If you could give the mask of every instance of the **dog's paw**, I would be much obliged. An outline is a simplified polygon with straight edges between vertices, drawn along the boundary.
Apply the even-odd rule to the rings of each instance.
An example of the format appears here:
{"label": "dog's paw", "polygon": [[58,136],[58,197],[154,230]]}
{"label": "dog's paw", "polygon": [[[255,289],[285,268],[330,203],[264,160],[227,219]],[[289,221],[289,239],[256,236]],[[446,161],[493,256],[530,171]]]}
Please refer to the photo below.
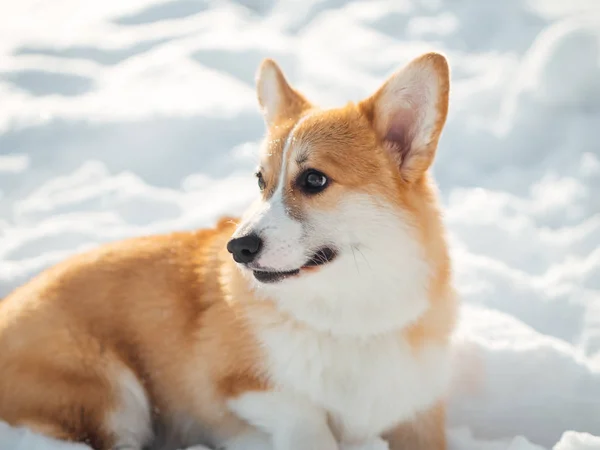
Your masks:
{"label": "dog's paw", "polygon": [[389,450],[389,446],[387,442],[379,437],[377,437],[358,443],[340,443],[340,450]]}

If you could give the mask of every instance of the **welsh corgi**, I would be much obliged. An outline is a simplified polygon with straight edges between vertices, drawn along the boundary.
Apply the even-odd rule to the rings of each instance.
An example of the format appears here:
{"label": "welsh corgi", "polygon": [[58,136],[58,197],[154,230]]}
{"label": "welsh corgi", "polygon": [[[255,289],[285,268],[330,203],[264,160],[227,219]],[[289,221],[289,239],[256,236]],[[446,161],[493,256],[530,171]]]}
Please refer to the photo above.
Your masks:
{"label": "welsh corgi", "polygon": [[257,200],[241,218],[223,218],[214,228],[137,238],[109,244],[72,257],[42,273],[0,302],[0,420],[61,440],[83,442],[95,450],[140,450],[152,445],[156,448],[314,450],[442,450],[446,448],[444,406],[450,378],[449,354],[457,307],[448,249],[436,189],[429,172],[448,111],[449,69],[444,55],[427,52],[390,76],[371,97],[339,108],[321,109],[292,87],[274,60],[264,60],[257,71],[257,95],[267,128],[257,172]]}

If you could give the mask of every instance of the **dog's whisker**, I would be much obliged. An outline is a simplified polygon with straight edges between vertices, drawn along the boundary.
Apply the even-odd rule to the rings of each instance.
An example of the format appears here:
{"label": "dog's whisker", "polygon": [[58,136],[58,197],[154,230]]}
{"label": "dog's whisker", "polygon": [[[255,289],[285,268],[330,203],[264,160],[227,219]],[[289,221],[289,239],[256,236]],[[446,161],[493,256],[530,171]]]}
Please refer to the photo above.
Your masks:
{"label": "dog's whisker", "polygon": [[353,258],[355,263],[355,268],[356,266],[357,273],[361,273],[360,272],[358,264],[356,257],[355,250],[355,246],[351,246],[351,249],[353,254]]}
{"label": "dog's whisker", "polygon": [[367,258],[358,246],[353,246],[362,256],[365,261],[371,270],[372,270],[372,268]]}

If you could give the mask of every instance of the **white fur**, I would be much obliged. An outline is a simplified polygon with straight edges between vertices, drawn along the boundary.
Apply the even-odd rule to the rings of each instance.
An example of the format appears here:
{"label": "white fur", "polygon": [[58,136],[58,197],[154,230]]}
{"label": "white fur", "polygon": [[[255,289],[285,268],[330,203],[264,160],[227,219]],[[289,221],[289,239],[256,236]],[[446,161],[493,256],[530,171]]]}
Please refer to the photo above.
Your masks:
{"label": "white fur", "polygon": [[[431,345],[416,352],[401,336],[400,331],[421,316],[427,307],[428,267],[408,219],[382,200],[365,194],[348,194],[334,210],[326,212],[313,211],[307,219],[312,231],[302,244],[310,247],[314,243],[333,243],[340,251],[338,259],[312,272],[271,285],[257,285],[257,292],[274,299],[282,310],[290,315],[289,321],[262,316],[249,316],[266,355],[266,372],[279,391],[294,394],[303,402],[310,401],[327,414],[342,444],[359,448],[380,448],[377,439],[381,433],[400,422],[410,420],[415,413],[430,406],[444,394],[449,376],[446,348]],[[274,420],[267,425],[276,430],[283,416],[281,409],[301,408],[293,397],[279,409],[273,408],[262,398],[249,394],[238,400],[245,408],[235,410],[246,418],[258,415],[263,420]]]}
{"label": "white fur", "polygon": [[[294,392],[304,401],[309,400],[328,414],[335,431],[341,441],[351,444],[364,444],[400,422],[410,420],[416,412],[425,409],[443,396],[449,379],[448,355],[444,347],[430,346],[416,352],[396,333],[367,338],[357,337],[336,337],[307,328],[301,328],[291,320],[283,323],[261,324],[261,331],[257,332],[267,356],[266,367],[271,380],[281,392]],[[281,410],[274,408],[262,398],[251,399],[256,394],[248,394],[237,401],[245,401],[246,405],[244,418],[258,414],[269,414],[261,420],[272,418],[273,422],[262,426],[276,428],[282,425],[284,415]],[[286,408],[300,408],[292,398]]]}
{"label": "white fur", "polygon": [[304,248],[298,244],[302,238],[303,230],[302,225],[287,215],[285,206],[282,201],[281,196],[273,197],[268,201],[259,201],[250,211],[234,236],[240,236],[253,232],[258,234],[263,240],[263,248],[258,257],[252,264],[253,268],[269,269],[278,271],[295,270],[306,261]]}
{"label": "white fur", "polygon": [[292,391],[276,392],[250,392],[230,401],[229,405],[231,409],[258,429],[270,435],[272,440],[272,445],[275,450],[338,450],[336,439],[328,427],[326,412],[311,402],[304,396],[295,395]]}
{"label": "white fur", "polygon": [[[413,231],[408,224],[408,220],[391,206],[366,194],[347,194],[337,207],[327,212],[312,211],[302,225],[307,231],[299,241],[296,234],[284,236],[292,249],[299,248],[307,255],[308,250],[325,245],[334,245],[339,251],[338,257],[332,262],[307,273],[273,284],[257,284],[257,295],[263,294],[277,301],[281,309],[289,313],[296,319],[319,331],[342,335],[367,336],[402,329],[420,316],[427,308],[427,293],[429,269]],[[295,268],[299,267],[306,259],[296,262]],[[280,230],[272,229],[269,233],[276,233]],[[271,234],[266,234],[267,245]]]}
{"label": "white fur", "polygon": [[109,419],[108,427],[117,437],[115,448],[126,450],[138,450],[151,441],[153,435],[151,425],[151,414],[150,403],[144,390],[139,381],[133,373],[126,369],[121,369],[117,378],[119,380],[120,402],[119,407],[111,415]]}

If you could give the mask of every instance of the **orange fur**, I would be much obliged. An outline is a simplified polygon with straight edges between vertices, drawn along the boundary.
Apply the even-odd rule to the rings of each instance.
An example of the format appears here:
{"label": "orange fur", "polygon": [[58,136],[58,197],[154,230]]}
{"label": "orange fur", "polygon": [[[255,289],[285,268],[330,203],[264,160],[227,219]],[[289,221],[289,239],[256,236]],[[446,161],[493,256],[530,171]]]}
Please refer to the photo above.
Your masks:
{"label": "orange fur", "polygon": [[[256,349],[238,317],[238,304],[227,300],[227,289],[219,280],[221,267],[233,264],[222,248],[234,228],[228,221],[223,221],[216,229],[129,240],[105,246],[91,252],[76,256],[42,274],[0,302],[0,418],[12,424],[36,424],[35,428],[58,437],[87,442],[97,449],[110,449],[114,442],[104,425],[106,415],[118,407],[114,374],[123,367],[131,371],[142,381],[159,414],[166,415],[184,412],[225,432],[237,425],[232,417],[217,418],[215,413],[226,397],[242,390],[261,388],[265,385],[256,367]],[[186,404],[192,392],[200,397]]]}
{"label": "orange fur", "polygon": [[[55,438],[86,442],[98,450],[111,449],[116,439],[107,425],[108,417],[121,407],[118,379],[120,373],[131,373],[140,381],[152,405],[155,418],[167,420],[177,415],[188,415],[221,437],[234,435],[246,425],[226,408],[227,400],[248,391],[271,389],[261,360],[262,354],[245,318],[249,313],[271,318],[272,322],[292,320],[267,299],[256,298],[248,282],[239,272],[224,246],[237,227],[231,219],[222,219],[215,228],[131,239],[103,246],[73,257],[41,274],[0,301],[0,418],[14,425],[24,425]],[[408,328],[399,332],[417,353],[430,342],[446,343],[454,325],[455,304],[450,279],[450,261],[434,189],[426,172],[431,163],[447,112],[448,85],[441,86],[439,116],[431,145],[398,175],[398,166],[382,142],[376,102],[385,86],[366,101],[323,112],[290,87],[274,61],[266,60],[262,66],[278,79],[284,106],[270,118],[261,167],[267,187],[262,196],[270,198],[281,171],[285,141],[298,119],[309,111],[315,113],[300,125],[294,135],[311,145],[286,163],[292,178],[306,166],[319,166],[335,181],[326,196],[304,198],[291,186],[284,194],[293,215],[301,216],[311,208],[331,210],[347,192],[360,192],[384,199],[403,211],[414,226],[425,257],[433,269],[429,281],[429,307],[425,314]],[[403,424],[390,433],[391,449],[445,449],[443,406],[442,402],[409,424]],[[440,79],[446,79],[448,69],[444,59],[425,54],[441,73]],[[263,107],[265,93],[259,85],[258,96]]]}

